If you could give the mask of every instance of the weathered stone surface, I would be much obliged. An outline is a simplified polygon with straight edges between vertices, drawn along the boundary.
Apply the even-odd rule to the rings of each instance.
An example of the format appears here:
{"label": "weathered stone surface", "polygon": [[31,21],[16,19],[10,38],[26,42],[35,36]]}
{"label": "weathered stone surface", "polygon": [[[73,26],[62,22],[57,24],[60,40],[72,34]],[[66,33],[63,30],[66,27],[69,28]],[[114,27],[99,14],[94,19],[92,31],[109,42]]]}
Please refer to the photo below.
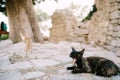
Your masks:
{"label": "weathered stone surface", "polygon": [[116,32],[118,32],[120,30],[120,26],[115,26],[114,28],[113,26],[113,31]]}
{"label": "weathered stone surface", "polygon": [[12,71],[8,72],[1,72],[0,75],[0,80],[23,80],[23,78],[21,73],[16,71]]}
{"label": "weathered stone surface", "polygon": [[59,62],[49,59],[41,59],[39,60],[31,60],[32,63],[37,67],[41,67],[52,66],[60,64]]}
{"label": "weathered stone surface", "polygon": [[50,39],[52,41],[57,42],[66,40],[79,42],[82,43],[89,43],[93,42],[98,45],[105,46],[111,46],[116,48],[117,46],[118,45],[114,45],[115,41],[111,41],[120,37],[120,28],[118,27],[120,24],[120,4],[119,0],[95,0],[95,3],[97,8],[97,12],[95,12],[90,20],[85,22],[77,22],[76,18],[72,13],[70,9],[58,10],[51,16],[52,20],[52,24],[53,24],[50,35],[51,36]]}
{"label": "weathered stone surface", "polygon": [[117,47],[120,47],[120,37],[117,41]]}
{"label": "weathered stone surface", "polygon": [[111,46],[117,46],[117,40],[112,40],[111,42]]}
{"label": "weathered stone surface", "polygon": [[118,37],[118,32],[113,32],[112,35],[112,37],[115,37],[113,38]]}
{"label": "weathered stone surface", "polygon": [[113,24],[118,23],[118,19],[114,19],[110,22]]}
{"label": "weathered stone surface", "polygon": [[28,72],[22,76],[24,77],[24,78],[28,80],[28,79],[32,79],[40,77],[46,74],[43,72],[38,71],[40,72],[36,71],[33,71],[35,72]]}
{"label": "weathered stone surface", "polygon": [[10,65],[11,64],[8,58],[4,58],[0,59],[0,68],[4,67],[2,66]]}
{"label": "weathered stone surface", "polygon": [[120,19],[118,19],[118,23],[120,26]]}
{"label": "weathered stone surface", "polygon": [[53,24],[50,35],[51,36],[50,39],[51,40],[56,42],[66,40],[69,35],[70,37],[70,33],[73,31],[73,27],[74,29],[77,25],[77,20],[75,16],[74,16],[70,10],[56,10],[56,11],[53,15],[52,17],[51,15],[52,21],[52,26]]}
{"label": "weathered stone surface", "polygon": [[87,29],[77,29],[73,32],[76,34],[81,35],[88,34],[89,32],[89,30]]}
{"label": "weathered stone surface", "polygon": [[120,18],[120,11],[115,11],[110,14],[110,19],[116,19]]}
{"label": "weathered stone surface", "polygon": [[112,36],[107,36],[107,40],[112,40]]}
{"label": "weathered stone surface", "polygon": [[118,3],[118,9],[120,9],[120,3]]}
{"label": "weathered stone surface", "polygon": [[116,53],[116,55],[120,57],[120,50],[117,50]]}
{"label": "weathered stone surface", "polygon": [[118,2],[120,2],[120,0],[115,0]]}
{"label": "weathered stone surface", "polygon": [[120,39],[120,31],[118,31],[118,36]]}
{"label": "weathered stone surface", "polygon": [[9,70],[13,70],[17,69],[20,70],[30,68],[34,67],[28,62],[24,62],[26,61],[22,62],[17,62],[13,64],[3,66],[1,69],[3,70],[8,69]]}
{"label": "weathered stone surface", "polygon": [[57,57],[54,57],[54,59],[62,63],[67,63],[71,61],[71,57],[70,59],[69,56],[63,56],[61,55]]}
{"label": "weathered stone surface", "polygon": [[110,2],[111,4],[115,2],[115,0],[110,0]]}

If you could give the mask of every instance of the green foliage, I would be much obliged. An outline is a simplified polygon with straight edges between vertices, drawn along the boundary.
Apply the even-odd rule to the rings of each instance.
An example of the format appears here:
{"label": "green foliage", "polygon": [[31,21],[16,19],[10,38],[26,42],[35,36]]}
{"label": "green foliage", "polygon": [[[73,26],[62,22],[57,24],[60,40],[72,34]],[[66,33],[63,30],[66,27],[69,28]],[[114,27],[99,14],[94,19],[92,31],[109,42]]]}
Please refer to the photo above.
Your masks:
{"label": "green foliage", "polygon": [[[6,16],[6,0],[0,0],[0,12],[4,13]],[[40,3],[46,0],[32,0],[33,5],[38,4],[36,3]],[[59,0],[54,0],[57,2]]]}
{"label": "green foliage", "polygon": [[93,13],[97,11],[96,5],[94,3],[93,8],[93,10],[89,12],[89,14],[81,21],[84,22],[90,20],[93,14]]}
{"label": "green foliage", "polygon": [[49,20],[48,19],[50,18],[48,14],[44,12],[41,12],[37,15],[38,21],[42,22],[41,21]]}
{"label": "green foliage", "polygon": [[0,40],[5,40],[9,38],[9,35],[7,34],[3,34],[0,36]]}

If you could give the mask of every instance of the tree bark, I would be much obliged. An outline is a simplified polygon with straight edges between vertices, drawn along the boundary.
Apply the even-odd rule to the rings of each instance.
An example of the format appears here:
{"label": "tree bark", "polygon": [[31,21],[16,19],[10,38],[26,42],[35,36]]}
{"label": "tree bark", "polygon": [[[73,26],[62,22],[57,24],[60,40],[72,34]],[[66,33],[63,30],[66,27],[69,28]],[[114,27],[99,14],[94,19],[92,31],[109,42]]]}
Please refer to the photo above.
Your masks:
{"label": "tree bark", "polygon": [[6,0],[7,6],[6,5],[8,18],[9,19],[10,33],[10,38],[12,41],[16,43],[17,42],[21,41],[20,35],[20,31],[22,31],[26,33],[28,37],[29,37],[35,42],[43,42],[42,34],[41,33],[39,28],[38,21],[35,15],[35,13],[33,7],[32,0]]}

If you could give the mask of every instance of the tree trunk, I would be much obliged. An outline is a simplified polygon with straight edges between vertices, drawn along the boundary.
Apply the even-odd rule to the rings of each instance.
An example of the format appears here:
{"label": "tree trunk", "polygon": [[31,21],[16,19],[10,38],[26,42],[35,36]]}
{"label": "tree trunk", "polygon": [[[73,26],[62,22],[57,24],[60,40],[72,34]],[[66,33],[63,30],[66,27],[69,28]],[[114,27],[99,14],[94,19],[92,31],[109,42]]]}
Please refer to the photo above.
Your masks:
{"label": "tree trunk", "polygon": [[32,0],[6,0],[7,4],[7,13],[9,21],[10,31],[10,39],[14,42],[16,43],[17,42],[21,41],[20,35],[20,31],[22,31],[26,33],[28,37],[29,37],[35,42],[43,42],[42,34],[41,34],[38,23],[37,19],[35,15],[35,13],[33,7]]}

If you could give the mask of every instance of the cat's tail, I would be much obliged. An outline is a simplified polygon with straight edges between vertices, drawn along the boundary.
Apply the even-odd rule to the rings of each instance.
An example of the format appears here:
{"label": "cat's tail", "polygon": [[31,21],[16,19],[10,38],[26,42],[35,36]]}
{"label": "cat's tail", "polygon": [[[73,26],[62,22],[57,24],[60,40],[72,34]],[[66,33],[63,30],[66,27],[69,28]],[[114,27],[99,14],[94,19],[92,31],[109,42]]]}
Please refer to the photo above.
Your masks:
{"label": "cat's tail", "polygon": [[119,70],[118,74],[120,77],[120,67]]}

